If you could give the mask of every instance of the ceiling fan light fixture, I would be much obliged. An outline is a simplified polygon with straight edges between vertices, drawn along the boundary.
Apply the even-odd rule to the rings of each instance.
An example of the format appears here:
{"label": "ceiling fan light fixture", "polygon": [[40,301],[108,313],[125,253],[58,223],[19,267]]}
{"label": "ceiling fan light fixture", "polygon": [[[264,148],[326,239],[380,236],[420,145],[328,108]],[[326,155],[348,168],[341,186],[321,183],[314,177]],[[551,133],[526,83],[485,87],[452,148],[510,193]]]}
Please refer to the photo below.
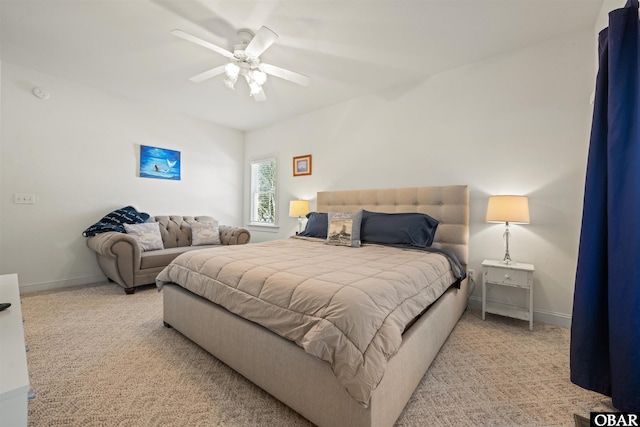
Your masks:
{"label": "ceiling fan light fixture", "polygon": [[225,71],[226,75],[229,79],[234,79],[234,84],[240,71],[240,67],[236,64],[232,62],[228,63],[225,67]]}
{"label": "ceiling fan light fixture", "polygon": [[226,87],[232,90],[236,89],[235,88],[235,84],[237,80],[237,76],[232,78],[232,77],[227,76],[224,80],[224,83]]}
{"label": "ceiling fan light fixture", "polygon": [[261,85],[257,83],[257,82],[253,80],[247,79],[249,87],[250,87],[250,95],[254,95],[260,92],[261,90]]}
{"label": "ceiling fan light fixture", "polygon": [[264,72],[258,69],[254,69],[249,71],[249,78],[256,82],[257,84],[261,86],[262,85],[266,82],[267,76]]}
{"label": "ceiling fan light fixture", "polygon": [[256,84],[252,84],[251,86],[250,84],[250,96],[256,95],[257,94],[261,91],[261,87]]}

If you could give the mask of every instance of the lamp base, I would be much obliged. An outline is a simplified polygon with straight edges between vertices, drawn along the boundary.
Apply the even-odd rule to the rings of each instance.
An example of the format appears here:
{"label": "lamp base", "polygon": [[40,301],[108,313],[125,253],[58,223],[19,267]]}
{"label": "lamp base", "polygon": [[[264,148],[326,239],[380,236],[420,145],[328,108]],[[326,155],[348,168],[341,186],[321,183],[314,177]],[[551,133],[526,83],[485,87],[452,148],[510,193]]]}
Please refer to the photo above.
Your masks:
{"label": "lamp base", "polygon": [[502,263],[508,265],[513,264],[513,262],[510,256],[509,249],[510,231],[509,226],[509,222],[506,222],[506,226],[505,231],[503,235],[503,237],[505,241],[505,254]]}

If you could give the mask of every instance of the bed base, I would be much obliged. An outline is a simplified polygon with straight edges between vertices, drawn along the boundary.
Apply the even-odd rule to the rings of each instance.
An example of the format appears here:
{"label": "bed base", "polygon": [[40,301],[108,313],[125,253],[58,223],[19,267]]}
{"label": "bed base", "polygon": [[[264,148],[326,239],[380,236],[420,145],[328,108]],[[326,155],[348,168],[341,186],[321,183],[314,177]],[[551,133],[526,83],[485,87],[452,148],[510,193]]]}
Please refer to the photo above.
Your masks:
{"label": "bed base", "polygon": [[433,304],[427,312],[404,334],[401,348],[389,361],[383,378],[378,387],[373,391],[369,407],[365,408],[356,402],[338,382],[328,363],[308,354],[294,343],[281,337],[254,323],[246,320],[174,284],[164,286],[164,322],[178,331],[255,384],[318,426],[388,427],[393,425],[401,413],[424,374],[462,315],[467,305],[467,283],[465,279],[459,289],[451,288]]}
{"label": "bed base", "polygon": [[[354,400],[338,382],[328,363],[306,353],[300,347],[256,324],[243,319],[174,284],[164,285],[164,321],[232,368],[316,425],[343,427],[390,427],[397,420],[416,387],[464,311],[467,304],[467,283],[465,279],[459,289],[452,288],[439,298],[429,309],[404,335],[400,349],[389,361],[383,378],[372,394],[368,408],[364,408]],[[466,185],[322,192],[317,194],[317,212],[351,211],[361,209],[377,212],[417,212],[429,214],[440,221],[432,247],[453,252],[465,269],[468,261],[469,211],[469,191]]]}

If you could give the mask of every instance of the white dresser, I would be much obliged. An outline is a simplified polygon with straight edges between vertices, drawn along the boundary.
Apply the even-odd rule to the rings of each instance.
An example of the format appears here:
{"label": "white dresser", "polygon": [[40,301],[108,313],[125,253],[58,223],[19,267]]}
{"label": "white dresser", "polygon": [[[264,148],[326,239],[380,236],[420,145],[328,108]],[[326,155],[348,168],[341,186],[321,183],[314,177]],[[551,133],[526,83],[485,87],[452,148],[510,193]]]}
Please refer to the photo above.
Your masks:
{"label": "white dresser", "polygon": [[12,303],[10,307],[0,312],[0,427],[12,427],[27,426],[29,382],[20,298],[17,274],[0,275],[0,302]]}

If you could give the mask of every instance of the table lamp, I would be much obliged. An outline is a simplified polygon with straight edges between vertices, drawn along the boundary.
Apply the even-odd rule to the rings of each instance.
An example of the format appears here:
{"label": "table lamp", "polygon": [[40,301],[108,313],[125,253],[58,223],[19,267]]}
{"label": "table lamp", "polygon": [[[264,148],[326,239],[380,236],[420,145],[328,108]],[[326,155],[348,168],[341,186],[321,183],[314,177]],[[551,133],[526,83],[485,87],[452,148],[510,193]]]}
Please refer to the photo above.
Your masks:
{"label": "table lamp", "polygon": [[300,234],[302,230],[301,231],[302,225],[302,218],[307,215],[310,211],[309,204],[309,200],[294,200],[290,202],[289,215],[291,217],[298,217],[298,232],[295,234]]}
{"label": "table lamp", "polygon": [[528,199],[526,196],[504,195],[490,196],[487,209],[486,218],[486,222],[494,222],[505,223],[506,227],[504,235],[506,252],[502,262],[506,264],[511,264],[512,262],[509,251],[509,246],[510,232],[509,227],[510,223],[515,223],[526,224],[530,223],[530,217],[528,203]]}

